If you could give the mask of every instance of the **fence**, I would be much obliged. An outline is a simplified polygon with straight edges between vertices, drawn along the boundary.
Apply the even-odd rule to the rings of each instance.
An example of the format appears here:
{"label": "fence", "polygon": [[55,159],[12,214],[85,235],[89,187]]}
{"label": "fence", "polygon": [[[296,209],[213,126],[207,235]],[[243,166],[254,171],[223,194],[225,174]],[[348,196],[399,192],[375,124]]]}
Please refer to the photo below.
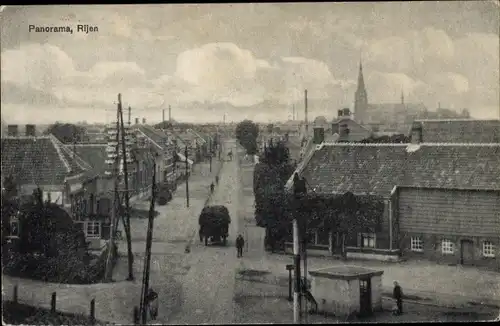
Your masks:
{"label": "fence", "polygon": [[[32,298],[31,300],[28,299],[20,300],[19,295],[19,291],[20,289],[18,284],[15,284],[12,289],[11,296],[10,300],[8,293],[4,293],[4,297],[2,301],[7,302],[9,301],[12,303],[30,307],[32,307],[34,311],[40,312],[40,310],[49,310],[52,315],[58,315],[64,317],[70,318],[74,318],[78,319],[78,323],[86,322],[86,324],[91,324],[93,325],[97,323],[95,316],[95,298],[89,301],[89,310],[88,314],[61,312],[63,311],[57,311],[57,292],[55,291],[50,294],[50,304],[48,299],[45,303],[39,304],[35,303],[34,295],[33,291],[31,294]],[[45,314],[40,317],[46,317]],[[34,316],[25,316],[28,318]],[[21,316],[15,316],[19,318]]]}

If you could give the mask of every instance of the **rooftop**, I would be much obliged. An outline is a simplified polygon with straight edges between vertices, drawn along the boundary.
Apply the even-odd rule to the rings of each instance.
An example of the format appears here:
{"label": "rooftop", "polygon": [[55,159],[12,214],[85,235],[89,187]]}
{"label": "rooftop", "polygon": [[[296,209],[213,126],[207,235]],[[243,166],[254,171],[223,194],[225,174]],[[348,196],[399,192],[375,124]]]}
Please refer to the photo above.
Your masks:
{"label": "rooftop", "polygon": [[415,120],[414,124],[422,126],[422,137],[424,142],[433,142],[437,143],[446,142],[475,143],[500,143],[500,119],[491,120],[455,119],[448,119],[430,120]]}
{"label": "rooftop", "polygon": [[309,272],[311,276],[321,277],[333,279],[342,279],[346,280],[357,279],[363,277],[379,276],[383,274],[383,271],[379,270],[374,270],[359,266],[347,266],[336,266],[313,270]]}
{"label": "rooftop", "polygon": [[77,175],[85,172],[91,169],[90,165],[59,141],[52,135],[47,136],[27,137],[18,136],[16,137],[6,137],[1,139],[1,159],[2,175],[12,175],[18,185],[63,185],[67,177]]}
{"label": "rooftop", "polygon": [[371,144],[349,143],[336,143],[319,145],[303,169],[303,175],[306,179],[310,188],[317,192],[335,194],[350,192],[362,195],[375,195],[388,196],[396,186],[435,188],[456,189],[500,190],[500,144],[458,144],[426,143],[417,145],[409,144]]}

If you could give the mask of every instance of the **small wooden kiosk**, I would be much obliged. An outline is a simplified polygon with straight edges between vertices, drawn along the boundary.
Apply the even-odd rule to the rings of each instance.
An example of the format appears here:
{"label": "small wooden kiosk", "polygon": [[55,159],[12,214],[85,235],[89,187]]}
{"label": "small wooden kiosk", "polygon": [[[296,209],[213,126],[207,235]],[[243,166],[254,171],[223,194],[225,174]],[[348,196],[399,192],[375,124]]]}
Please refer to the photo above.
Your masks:
{"label": "small wooden kiosk", "polygon": [[323,313],[330,314],[337,316],[346,316],[354,314],[365,316],[372,314],[373,312],[382,308],[381,298],[382,288],[382,277],[383,271],[375,270],[357,266],[335,266],[308,272],[312,278],[312,285],[311,292],[318,304],[318,311]]}

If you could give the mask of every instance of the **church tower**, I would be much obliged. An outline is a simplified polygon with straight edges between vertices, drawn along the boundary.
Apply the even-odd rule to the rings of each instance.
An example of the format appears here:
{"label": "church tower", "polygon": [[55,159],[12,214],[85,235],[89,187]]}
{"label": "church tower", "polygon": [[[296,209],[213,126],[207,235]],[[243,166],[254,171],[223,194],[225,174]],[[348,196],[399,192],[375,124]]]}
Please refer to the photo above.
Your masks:
{"label": "church tower", "polygon": [[367,118],[368,103],[367,94],[365,86],[362,67],[362,63],[360,61],[357,88],[355,93],[354,110],[354,114],[355,120],[357,120],[361,123],[366,123],[368,119]]}

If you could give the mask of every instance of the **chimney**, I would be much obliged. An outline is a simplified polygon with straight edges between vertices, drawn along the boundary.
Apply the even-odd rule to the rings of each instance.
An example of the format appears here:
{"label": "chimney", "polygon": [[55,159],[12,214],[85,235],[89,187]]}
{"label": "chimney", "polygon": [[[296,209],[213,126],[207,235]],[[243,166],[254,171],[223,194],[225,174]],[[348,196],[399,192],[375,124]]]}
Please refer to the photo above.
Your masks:
{"label": "chimney", "polygon": [[344,108],[343,111],[343,116],[346,117],[350,117],[351,113],[350,114],[350,109],[348,108]]}
{"label": "chimney", "polygon": [[313,143],[316,144],[320,144],[324,142],[324,128],[321,126],[315,126],[313,129]]}
{"label": "chimney", "polygon": [[146,118],[142,118],[142,123],[145,124],[146,124]]}
{"label": "chimney", "polygon": [[349,135],[350,131],[348,127],[348,124],[344,123],[341,123],[339,126],[339,141],[343,142],[347,142],[349,138]]}
{"label": "chimney", "polygon": [[139,123],[139,118],[135,118],[135,124],[138,125]]}
{"label": "chimney", "polygon": [[411,143],[416,144],[422,143],[423,141],[423,136],[422,127],[421,123],[415,122],[414,122],[412,126],[411,135],[410,134],[411,142]]}
{"label": "chimney", "polygon": [[338,110],[338,118],[341,118],[343,115],[343,110]]}
{"label": "chimney", "polygon": [[25,135],[31,137],[35,137],[36,135],[36,128],[34,124],[26,124],[25,127]]}
{"label": "chimney", "polygon": [[17,137],[18,135],[18,125],[8,125],[8,136],[12,136]]}

